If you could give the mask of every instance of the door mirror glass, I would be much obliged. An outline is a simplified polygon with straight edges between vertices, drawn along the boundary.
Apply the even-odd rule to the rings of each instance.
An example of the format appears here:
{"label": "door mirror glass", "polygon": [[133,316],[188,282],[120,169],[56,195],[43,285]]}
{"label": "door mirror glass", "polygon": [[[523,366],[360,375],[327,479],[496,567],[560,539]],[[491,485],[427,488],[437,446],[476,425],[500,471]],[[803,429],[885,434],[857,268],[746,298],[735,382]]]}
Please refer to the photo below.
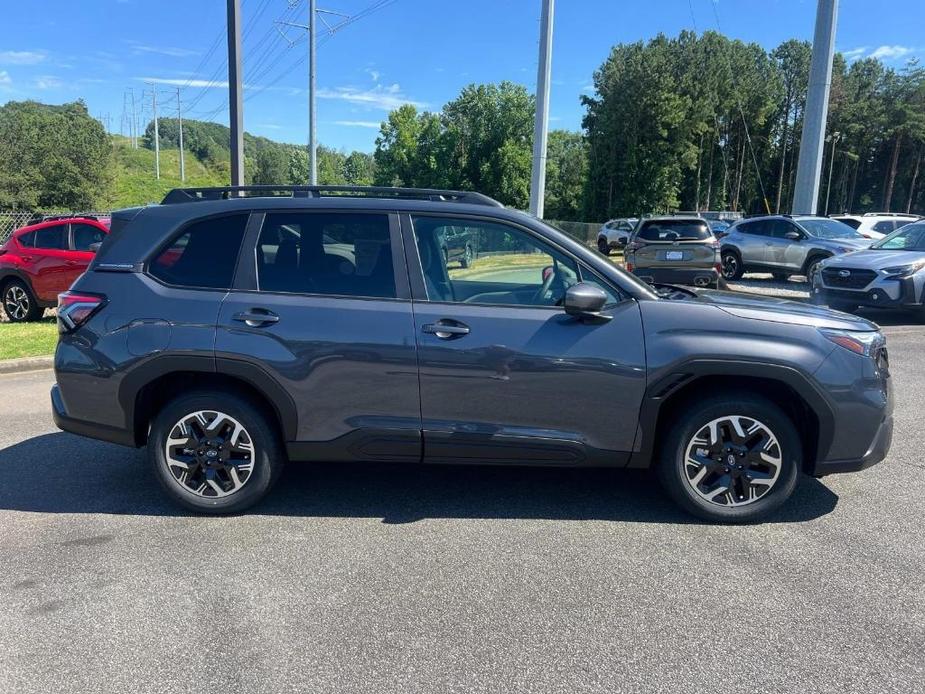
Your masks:
{"label": "door mirror glass", "polygon": [[793,231],[787,231],[784,236],[787,240],[798,241],[802,240],[802,236],[799,232]]}
{"label": "door mirror glass", "polygon": [[567,314],[583,319],[609,319],[600,313],[607,302],[607,294],[600,288],[589,283],[581,282],[568,288],[565,295],[564,307]]}

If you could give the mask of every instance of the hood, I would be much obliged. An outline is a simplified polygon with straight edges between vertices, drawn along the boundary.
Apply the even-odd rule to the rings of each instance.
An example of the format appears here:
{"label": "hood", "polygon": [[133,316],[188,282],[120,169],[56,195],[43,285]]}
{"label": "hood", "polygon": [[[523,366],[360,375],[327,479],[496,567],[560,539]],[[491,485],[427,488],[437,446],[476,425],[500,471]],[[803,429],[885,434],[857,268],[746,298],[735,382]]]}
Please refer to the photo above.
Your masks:
{"label": "hood", "polygon": [[838,246],[851,249],[860,250],[867,249],[876,240],[872,239],[837,238],[839,239],[816,239],[816,241],[823,244],[828,247],[834,247]]}
{"label": "hood", "polygon": [[854,315],[837,311],[824,307],[775,297],[713,290],[697,290],[695,301],[712,304],[725,312],[737,317],[812,327],[859,331],[874,331],[879,329],[872,322]]}
{"label": "hood", "polygon": [[925,252],[915,251],[870,249],[833,257],[825,261],[825,267],[859,268],[876,270],[919,262],[925,260]]}

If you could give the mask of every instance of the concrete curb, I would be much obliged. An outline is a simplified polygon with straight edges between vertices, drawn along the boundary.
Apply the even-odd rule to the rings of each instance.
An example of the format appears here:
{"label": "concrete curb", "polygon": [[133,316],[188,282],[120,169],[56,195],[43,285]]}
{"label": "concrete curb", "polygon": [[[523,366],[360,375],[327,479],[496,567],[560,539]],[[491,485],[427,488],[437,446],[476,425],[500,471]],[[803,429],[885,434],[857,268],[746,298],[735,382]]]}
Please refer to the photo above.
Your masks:
{"label": "concrete curb", "polygon": [[0,374],[8,374],[53,368],[54,358],[51,354],[46,356],[40,356],[15,359],[0,360]]}

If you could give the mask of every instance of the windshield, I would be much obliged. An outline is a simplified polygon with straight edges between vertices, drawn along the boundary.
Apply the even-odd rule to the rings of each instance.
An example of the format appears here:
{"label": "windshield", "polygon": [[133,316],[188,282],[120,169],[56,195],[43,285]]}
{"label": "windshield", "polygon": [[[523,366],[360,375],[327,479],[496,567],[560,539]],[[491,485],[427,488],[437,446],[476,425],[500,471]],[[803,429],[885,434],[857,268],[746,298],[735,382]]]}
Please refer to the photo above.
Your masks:
{"label": "windshield", "polygon": [[871,248],[881,250],[925,251],[925,223],[915,223],[902,227],[880,241],[872,245]]}
{"label": "windshield", "polygon": [[648,241],[700,241],[710,239],[712,234],[705,221],[699,220],[657,220],[659,221],[644,222],[638,233],[637,238]]}
{"label": "windshield", "polygon": [[811,235],[817,237],[825,239],[854,239],[861,240],[865,238],[864,236],[844,223],[833,219],[815,219],[810,218],[794,220]]}

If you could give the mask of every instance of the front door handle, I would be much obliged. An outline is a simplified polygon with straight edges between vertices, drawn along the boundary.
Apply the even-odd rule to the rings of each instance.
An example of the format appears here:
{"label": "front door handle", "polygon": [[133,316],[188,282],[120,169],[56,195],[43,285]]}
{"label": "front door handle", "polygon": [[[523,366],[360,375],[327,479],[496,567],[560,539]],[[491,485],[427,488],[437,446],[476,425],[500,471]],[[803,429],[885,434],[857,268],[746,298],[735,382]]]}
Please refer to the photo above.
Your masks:
{"label": "front door handle", "polygon": [[440,339],[449,339],[461,337],[470,333],[470,327],[460,322],[447,319],[443,319],[435,323],[422,325],[422,332],[433,334]]}
{"label": "front door handle", "polygon": [[237,313],[233,315],[233,320],[244,322],[250,327],[259,327],[264,325],[276,323],[280,320],[278,315],[266,309],[261,309],[257,308]]}

